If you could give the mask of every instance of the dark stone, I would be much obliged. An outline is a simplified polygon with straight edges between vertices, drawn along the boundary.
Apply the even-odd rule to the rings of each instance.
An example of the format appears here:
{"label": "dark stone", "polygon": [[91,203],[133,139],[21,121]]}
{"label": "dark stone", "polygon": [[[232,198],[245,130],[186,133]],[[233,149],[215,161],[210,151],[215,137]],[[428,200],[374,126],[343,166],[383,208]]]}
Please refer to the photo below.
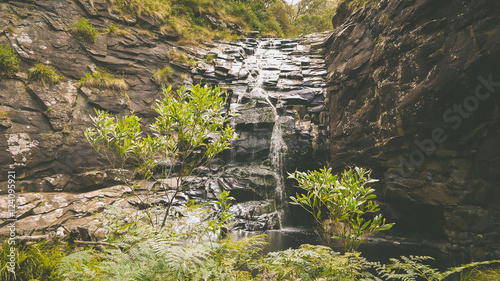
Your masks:
{"label": "dark stone", "polygon": [[[425,237],[437,241],[444,247],[448,243],[463,247],[468,245],[490,257],[498,257],[498,243],[490,243],[492,235],[498,239],[500,205],[493,203],[494,189],[500,179],[497,172],[500,168],[498,149],[491,146],[499,140],[499,99],[494,94],[476,105],[474,95],[478,86],[485,95],[487,88],[479,77],[496,82],[500,80],[500,53],[495,46],[500,45],[500,16],[498,3],[493,0],[470,1],[465,7],[459,0],[441,1],[422,0],[412,1],[385,0],[378,3],[370,3],[358,10],[346,0],[340,4],[333,19],[334,31],[326,43],[327,76],[331,167],[337,172],[354,165],[373,169],[373,177],[382,181],[376,186],[389,221],[395,222],[394,234]],[[460,115],[454,111],[455,105],[474,109]],[[483,196],[488,189],[491,196],[489,200]],[[321,71],[313,70],[307,73],[321,75]]]}

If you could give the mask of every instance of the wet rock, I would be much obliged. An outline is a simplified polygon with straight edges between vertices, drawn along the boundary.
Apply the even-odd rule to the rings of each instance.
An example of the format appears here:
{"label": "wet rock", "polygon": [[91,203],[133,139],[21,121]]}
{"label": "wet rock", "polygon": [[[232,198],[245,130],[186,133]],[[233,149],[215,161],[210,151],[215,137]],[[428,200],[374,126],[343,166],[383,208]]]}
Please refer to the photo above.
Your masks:
{"label": "wet rock", "polygon": [[[206,48],[181,46],[175,41],[179,36],[175,31],[147,32],[144,28],[159,26],[157,20],[146,15],[127,18],[120,14],[106,1],[97,0],[91,3],[87,1],[29,1],[21,5],[12,1],[4,4],[0,12],[0,23],[15,25],[15,32],[4,33],[4,43],[9,43],[22,61],[21,70],[16,77],[1,79],[0,84],[0,98],[2,102],[0,118],[0,172],[15,169],[19,178],[18,185],[26,194],[39,191],[40,198],[33,195],[23,210],[21,224],[38,231],[50,231],[87,239],[96,239],[94,228],[98,224],[90,215],[108,205],[147,208],[138,201],[127,197],[126,191],[111,194],[107,187],[120,184],[120,174],[115,170],[102,170],[108,165],[89,145],[83,135],[86,128],[91,127],[94,109],[105,110],[121,117],[133,111],[147,124],[156,115],[152,108],[161,91],[161,86],[151,80],[151,71],[170,66],[175,74],[169,81],[173,86],[194,82],[226,86],[231,103],[227,109],[232,116],[231,124],[236,128],[240,137],[233,145],[234,149],[221,154],[216,169],[200,167],[198,176],[187,179],[173,203],[180,204],[192,200],[200,203],[216,199],[222,190],[230,190],[238,204],[254,201],[245,208],[253,213],[252,217],[241,218],[245,229],[269,229],[279,227],[279,217],[275,206],[271,204],[278,196],[278,174],[272,153],[272,140],[279,131],[290,148],[285,157],[292,160],[290,169],[308,166],[315,154],[306,155],[327,139],[320,139],[316,122],[325,111],[307,113],[309,108],[314,108],[321,100],[314,100],[314,94],[324,81],[323,77],[314,80],[303,73],[311,74],[323,68],[322,61],[308,45],[322,41],[325,37],[293,39],[262,39],[250,38],[228,43],[215,43]],[[116,37],[105,34],[98,35],[94,43],[87,42],[70,31],[74,21],[83,16],[101,31],[113,22],[129,33]],[[127,83],[127,91],[97,87],[79,87],[78,82],[83,76],[99,68],[105,68]],[[58,74],[67,77],[61,83],[45,86],[29,82],[24,71],[35,62],[50,65]],[[167,179],[154,184],[143,180],[138,192],[156,189],[168,194],[157,199],[153,204],[165,204],[173,195],[172,190],[178,187],[174,179]],[[198,62],[197,68],[172,59],[168,56],[173,48],[186,52],[188,57]],[[206,16],[205,21],[213,27],[239,30],[236,25]],[[6,173],[0,173],[0,194],[6,193]],[[306,118],[307,126],[298,123],[294,118]],[[205,61],[209,53],[215,56],[214,61]],[[75,231],[60,231],[62,225]],[[259,36],[255,31],[250,36]],[[9,13],[19,15],[12,18]]]}
{"label": "wet rock", "polygon": [[[377,189],[385,196],[379,197],[388,207],[388,220],[396,223],[395,231],[403,235],[417,235],[445,243],[452,243],[460,247],[468,246],[493,257],[498,249],[498,243],[489,243],[499,230],[498,204],[491,203],[499,197],[492,190],[497,186],[500,163],[495,145],[499,139],[498,113],[500,108],[498,98],[492,96],[462,118],[459,124],[446,121],[445,113],[473,98],[474,89],[485,86],[481,81],[500,79],[498,68],[500,53],[493,47],[499,44],[499,14],[491,11],[493,0],[474,2],[465,7],[457,1],[440,2],[420,0],[404,5],[399,1],[389,0],[380,5],[371,3],[356,13],[345,3],[340,4],[333,21],[336,28],[326,43],[326,56],[328,92],[330,151],[332,168],[339,171],[354,165],[372,168],[374,178],[382,179]],[[447,136],[445,140],[432,140],[433,131]],[[465,22],[474,35],[464,31],[461,22]],[[323,71],[307,70],[309,74],[325,75]],[[492,198],[486,201],[482,195],[487,189]],[[380,21],[381,15],[389,15],[383,25]],[[473,43],[476,38],[482,38],[480,44]]]}

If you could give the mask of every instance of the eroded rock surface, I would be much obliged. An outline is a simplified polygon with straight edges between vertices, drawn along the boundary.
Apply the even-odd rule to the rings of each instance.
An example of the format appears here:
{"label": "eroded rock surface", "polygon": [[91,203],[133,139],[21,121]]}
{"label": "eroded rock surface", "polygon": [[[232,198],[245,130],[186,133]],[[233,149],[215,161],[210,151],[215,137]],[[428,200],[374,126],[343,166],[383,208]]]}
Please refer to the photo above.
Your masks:
{"label": "eroded rock surface", "polygon": [[[194,83],[220,85],[226,88],[230,96],[227,111],[235,116],[232,121],[240,136],[233,149],[214,161],[212,167],[202,167],[200,176],[188,179],[186,188],[175,200],[176,205],[191,200],[199,202],[216,199],[222,190],[230,190],[236,201],[232,209],[238,219],[235,227],[254,230],[276,228],[280,225],[276,196],[283,196],[284,188],[277,192],[276,186],[284,182],[276,176],[285,172],[284,168],[277,173],[275,157],[283,157],[282,165],[301,168],[321,165],[326,157],[326,128],[328,117],[324,106],[326,69],[320,47],[327,34],[287,40],[266,40],[248,39],[230,43],[215,43],[209,47],[186,47],[177,43],[178,34],[160,31],[158,21],[144,16],[133,18],[120,16],[105,0],[88,1],[80,0],[56,1],[43,0],[39,1],[12,1],[0,3],[0,44],[10,44],[21,60],[20,71],[13,77],[2,77],[0,81],[0,192],[3,201],[7,196],[7,171],[15,171],[17,192],[21,201],[18,213],[20,232],[36,234],[58,230],[60,225],[70,229],[85,225],[95,227],[92,214],[101,211],[104,206],[124,203],[129,208],[143,208],[141,201],[121,189],[119,177],[85,140],[83,133],[91,124],[90,117],[96,109],[108,111],[120,117],[133,111],[147,124],[156,115],[153,106],[161,94],[163,82],[176,86]],[[126,83],[124,88],[80,86],[79,80],[87,74],[103,68]],[[59,84],[45,85],[28,80],[27,70],[39,62],[51,66],[59,76],[65,77]],[[84,16],[100,33],[92,44],[76,34],[72,26]],[[154,81],[151,71],[170,66],[172,75],[165,81]],[[272,151],[278,142],[272,141],[277,112],[280,116],[281,147]],[[112,23],[122,32],[118,37],[105,32]],[[228,24],[216,19],[205,18],[213,26]],[[168,200],[159,196],[153,204],[164,204]],[[4,222],[8,217],[6,210],[2,209]],[[237,31],[239,26],[228,26]],[[258,87],[262,92],[252,91]]]}
{"label": "eroded rock surface", "polygon": [[328,90],[328,105],[331,113],[330,130],[331,164],[339,171],[350,165],[364,166],[374,170],[374,178],[382,179],[378,189],[388,221],[396,222],[395,232],[407,236],[422,237],[442,241],[444,249],[452,249],[458,247],[469,249],[473,257],[500,257],[500,192],[498,188],[500,164],[499,98],[500,86],[500,7],[498,1],[439,1],[425,0],[409,1],[385,0],[370,3],[356,10],[350,10],[347,4],[342,5],[333,21],[336,29],[327,42]]}

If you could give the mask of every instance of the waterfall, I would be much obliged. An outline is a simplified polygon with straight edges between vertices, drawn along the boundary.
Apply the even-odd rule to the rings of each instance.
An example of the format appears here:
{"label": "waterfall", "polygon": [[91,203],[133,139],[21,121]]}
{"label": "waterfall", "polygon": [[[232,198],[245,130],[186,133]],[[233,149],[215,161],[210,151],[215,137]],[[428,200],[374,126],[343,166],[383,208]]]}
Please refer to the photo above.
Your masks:
{"label": "waterfall", "polygon": [[284,173],[285,163],[284,159],[288,149],[287,145],[283,137],[283,132],[282,125],[283,117],[276,115],[275,123],[273,127],[272,136],[271,134],[270,151],[269,155],[276,180],[276,196],[277,214],[279,219],[280,227],[284,226],[283,225],[284,214],[286,209],[285,194],[286,196]]}
{"label": "waterfall", "polygon": [[200,83],[223,84],[230,96],[229,112],[233,117],[230,123],[236,130],[240,138],[234,142],[230,155],[230,161],[219,169],[217,183],[211,185],[230,191],[237,201],[230,210],[239,220],[235,228],[251,230],[275,229],[283,226],[283,221],[288,219],[289,214],[285,176],[289,169],[305,167],[310,168],[309,163],[315,163],[319,146],[328,147],[325,138],[327,125],[319,123],[325,113],[323,105],[326,73],[322,56],[317,54],[308,45],[311,41],[301,45],[302,39],[243,39],[236,42],[218,44],[211,53],[215,58],[211,64],[207,65],[197,75]]}

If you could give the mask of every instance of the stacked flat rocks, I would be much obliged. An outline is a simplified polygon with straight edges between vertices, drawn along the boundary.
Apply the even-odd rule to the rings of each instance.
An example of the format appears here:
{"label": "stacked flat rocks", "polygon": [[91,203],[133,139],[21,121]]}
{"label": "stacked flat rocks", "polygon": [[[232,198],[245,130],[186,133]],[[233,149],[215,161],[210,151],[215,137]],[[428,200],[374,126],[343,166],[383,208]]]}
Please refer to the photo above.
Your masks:
{"label": "stacked flat rocks", "polygon": [[[288,198],[283,180],[283,174],[287,171],[313,169],[324,165],[328,147],[326,138],[328,114],[324,105],[326,71],[321,49],[325,34],[318,35],[296,39],[243,39],[236,42],[219,44],[204,54],[207,59],[194,70],[193,81],[188,81],[193,83],[221,85],[227,90],[229,97],[228,111],[232,116],[231,125],[236,128],[239,138],[234,142],[232,151],[222,158],[225,164],[219,168],[216,181],[210,183],[210,189],[206,191],[209,197],[214,197],[221,190],[229,190],[238,202],[231,209],[239,220],[237,227],[252,230],[279,228],[280,220],[288,214],[280,214],[284,207],[281,198]],[[276,137],[282,139],[281,147],[273,147],[273,141]],[[273,161],[278,156],[282,161]],[[275,122],[280,122],[279,130]]]}

